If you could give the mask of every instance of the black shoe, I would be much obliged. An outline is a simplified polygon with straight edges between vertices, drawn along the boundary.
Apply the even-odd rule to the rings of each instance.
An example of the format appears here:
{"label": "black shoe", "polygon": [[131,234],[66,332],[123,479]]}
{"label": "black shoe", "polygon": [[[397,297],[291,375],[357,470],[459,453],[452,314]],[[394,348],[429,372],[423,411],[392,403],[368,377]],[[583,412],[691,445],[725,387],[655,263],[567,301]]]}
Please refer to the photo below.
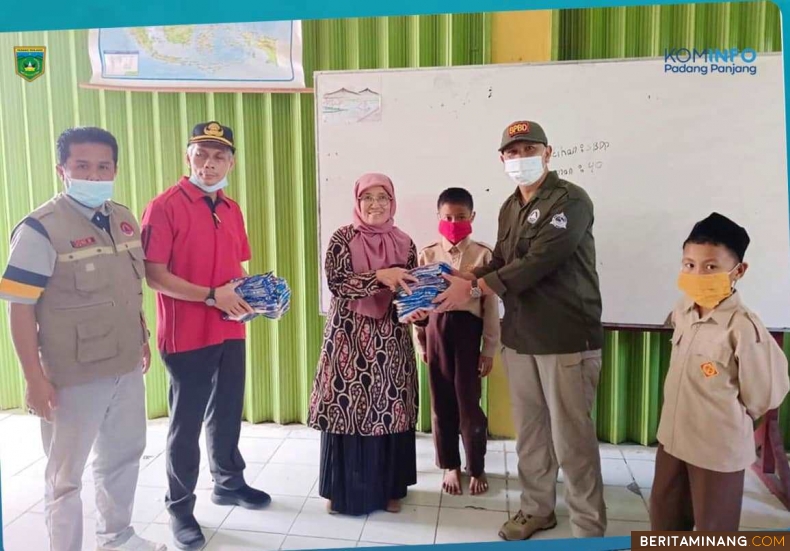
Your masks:
{"label": "black shoe", "polygon": [[256,510],[266,507],[271,501],[269,494],[246,485],[239,489],[231,491],[215,487],[210,500],[216,505],[239,506],[246,509]]}
{"label": "black shoe", "polygon": [[205,545],[206,541],[199,524],[193,515],[189,515],[182,517],[171,517],[170,524],[173,535],[174,542],[177,548],[186,551],[195,551],[201,549]]}

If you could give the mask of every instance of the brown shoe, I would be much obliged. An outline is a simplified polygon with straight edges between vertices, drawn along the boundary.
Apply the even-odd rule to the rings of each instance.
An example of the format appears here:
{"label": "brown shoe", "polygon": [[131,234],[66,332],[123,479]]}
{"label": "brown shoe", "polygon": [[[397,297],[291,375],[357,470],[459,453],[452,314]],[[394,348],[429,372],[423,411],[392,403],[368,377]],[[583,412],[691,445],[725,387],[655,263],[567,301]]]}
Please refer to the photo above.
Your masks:
{"label": "brown shoe", "polygon": [[552,529],[558,524],[554,512],[548,517],[540,517],[528,516],[519,511],[515,516],[504,523],[499,532],[499,536],[503,539],[509,541],[513,541],[526,540],[530,538],[536,533],[540,531]]}

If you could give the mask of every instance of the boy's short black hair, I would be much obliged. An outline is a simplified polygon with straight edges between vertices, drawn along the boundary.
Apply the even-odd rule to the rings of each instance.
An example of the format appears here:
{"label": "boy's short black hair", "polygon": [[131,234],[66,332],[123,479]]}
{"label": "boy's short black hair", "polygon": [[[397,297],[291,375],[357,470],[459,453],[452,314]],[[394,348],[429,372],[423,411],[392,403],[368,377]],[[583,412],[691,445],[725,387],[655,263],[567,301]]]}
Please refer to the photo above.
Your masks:
{"label": "boy's short black hair", "polygon": [[441,209],[442,205],[446,204],[461,205],[467,207],[472,213],[474,210],[474,204],[472,196],[465,188],[448,188],[441,193],[437,202],[437,210]]}
{"label": "boy's short black hair", "polygon": [[743,262],[746,250],[750,244],[750,239],[745,229],[721,214],[714,212],[705,219],[695,224],[690,234],[684,243],[683,248],[690,244],[722,246],[729,250],[739,261]]}
{"label": "boy's short black hair", "polygon": [[116,138],[109,132],[103,129],[96,127],[77,127],[70,128],[61,133],[56,142],[57,157],[59,166],[64,166],[70,156],[70,146],[74,144],[94,143],[106,145],[110,147],[112,151],[114,163],[117,165],[118,159],[118,146]]}

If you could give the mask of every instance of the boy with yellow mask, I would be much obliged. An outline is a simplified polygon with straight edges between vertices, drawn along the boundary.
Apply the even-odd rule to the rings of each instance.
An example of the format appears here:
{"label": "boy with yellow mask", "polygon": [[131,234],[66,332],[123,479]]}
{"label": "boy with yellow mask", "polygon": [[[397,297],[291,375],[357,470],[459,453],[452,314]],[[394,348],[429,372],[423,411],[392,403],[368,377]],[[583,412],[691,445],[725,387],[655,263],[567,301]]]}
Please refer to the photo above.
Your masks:
{"label": "boy with yellow mask", "polygon": [[670,363],[664,386],[664,401],[657,436],[659,443],[650,502],[651,531],[739,531],[745,471],[756,459],[753,433],[754,421],[781,404],[790,389],[787,360],[782,350],[756,315],[743,305],[734,287],[747,271],[744,255],[750,241],[746,230],[717,212],[695,225],[683,246],[683,262],[678,284],[686,296],[677,305],[668,320],[674,330]]}

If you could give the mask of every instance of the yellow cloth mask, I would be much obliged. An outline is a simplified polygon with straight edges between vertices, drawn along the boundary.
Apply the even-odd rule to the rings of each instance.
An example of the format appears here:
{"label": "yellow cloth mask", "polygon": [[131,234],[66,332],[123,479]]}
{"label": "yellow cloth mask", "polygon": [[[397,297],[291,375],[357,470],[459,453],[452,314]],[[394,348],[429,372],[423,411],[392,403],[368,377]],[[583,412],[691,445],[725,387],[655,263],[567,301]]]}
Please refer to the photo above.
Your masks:
{"label": "yellow cloth mask", "polygon": [[692,300],[701,307],[708,309],[713,309],[726,299],[732,295],[735,283],[730,281],[730,276],[740,265],[740,264],[731,271],[705,275],[681,273],[678,279],[678,287],[682,291]]}

